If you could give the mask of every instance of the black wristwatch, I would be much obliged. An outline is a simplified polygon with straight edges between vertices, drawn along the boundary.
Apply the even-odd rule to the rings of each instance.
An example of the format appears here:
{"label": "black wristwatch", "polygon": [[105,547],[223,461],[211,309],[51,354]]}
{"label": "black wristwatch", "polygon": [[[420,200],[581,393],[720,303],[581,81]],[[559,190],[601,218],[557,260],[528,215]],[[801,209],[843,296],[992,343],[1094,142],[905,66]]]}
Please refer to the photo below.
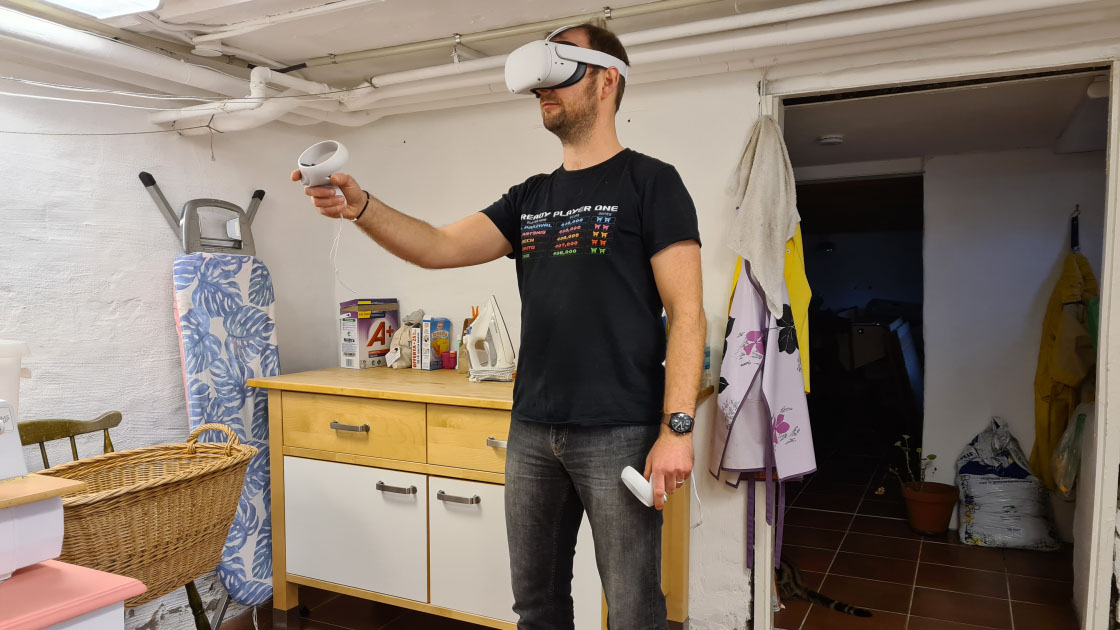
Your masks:
{"label": "black wristwatch", "polygon": [[694,424],[694,419],[689,415],[682,412],[677,412],[670,415],[668,419],[668,427],[675,433],[681,435],[685,435],[692,432]]}

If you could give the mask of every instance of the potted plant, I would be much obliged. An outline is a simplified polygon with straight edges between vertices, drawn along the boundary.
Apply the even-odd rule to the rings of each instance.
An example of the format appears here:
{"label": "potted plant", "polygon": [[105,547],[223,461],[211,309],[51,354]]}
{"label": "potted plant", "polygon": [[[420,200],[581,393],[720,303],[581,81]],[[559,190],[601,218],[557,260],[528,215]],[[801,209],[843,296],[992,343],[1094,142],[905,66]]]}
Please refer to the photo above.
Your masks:
{"label": "potted plant", "polygon": [[[906,502],[910,526],[915,532],[926,535],[939,535],[947,531],[958,496],[957,488],[953,485],[936,482],[926,481],[927,475],[936,459],[936,455],[932,454],[923,455],[921,446],[912,450],[909,445],[910,435],[903,435],[901,440],[895,443],[903,452],[908,480],[904,479],[896,467],[891,466],[888,470],[900,480],[903,496]],[[916,476],[913,470],[915,454],[919,471]]]}

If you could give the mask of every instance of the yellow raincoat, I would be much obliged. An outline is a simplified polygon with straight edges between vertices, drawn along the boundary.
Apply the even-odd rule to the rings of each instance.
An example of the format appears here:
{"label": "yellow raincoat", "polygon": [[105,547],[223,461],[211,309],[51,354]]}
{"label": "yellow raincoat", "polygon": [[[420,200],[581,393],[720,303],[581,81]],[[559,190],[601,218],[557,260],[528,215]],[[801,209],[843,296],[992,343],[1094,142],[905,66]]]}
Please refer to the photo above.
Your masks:
{"label": "yellow raincoat", "polygon": [[805,269],[801,229],[798,224],[794,236],[786,244],[784,275],[798,342],[805,392],[810,392],[809,334],[808,323],[808,313],[809,303],[812,296]]}
{"label": "yellow raincoat", "polygon": [[1085,256],[1071,251],[1065,261],[1060,278],[1049,300],[1044,319],[1038,363],[1034,384],[1036,436],[1030,460],[1031,471],[1050,489],[1055,487],[1051,466],[1052,455],[1059,442],[1073,411],[1081,401],[1080,387],[1095,365],[1095,355],[1088,327],[1088,306],[1091,299],[1099,296],[1098,284]]}
{"label": "yellow raincoat", "polygon": [[[812,295],[805,271],[802,236],[799,223],[793,237],[786,242],[784,276],[796,333],[801,363],[805,392],[810,393],[808,308]],[[739,276],[738,271],[742,264],[742,258],[737,256],[736,267],[731,288],[731,294],[733,297]],[[729,313],[731,305],[729,300]]]}

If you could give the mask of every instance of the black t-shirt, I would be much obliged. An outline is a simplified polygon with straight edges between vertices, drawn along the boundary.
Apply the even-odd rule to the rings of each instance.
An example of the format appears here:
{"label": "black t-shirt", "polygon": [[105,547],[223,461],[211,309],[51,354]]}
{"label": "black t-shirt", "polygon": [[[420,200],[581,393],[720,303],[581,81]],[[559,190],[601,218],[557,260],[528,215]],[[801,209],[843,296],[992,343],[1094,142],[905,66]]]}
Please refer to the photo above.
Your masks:
{"label": "black t-shirt", "polygon": [[666,336],[661,316],[662,304],[649,259],[665,247],[683,240],[699,240],[695,205],[673,166],[626,148],[608,160],[583,170],[569,171],[562,167],[549,174],[537,175],[514,187],[484,211],[512,245],[522,303],[522,334],[514,390],[513,419],[556,424],[601,425],[660,423],[664,396]]}

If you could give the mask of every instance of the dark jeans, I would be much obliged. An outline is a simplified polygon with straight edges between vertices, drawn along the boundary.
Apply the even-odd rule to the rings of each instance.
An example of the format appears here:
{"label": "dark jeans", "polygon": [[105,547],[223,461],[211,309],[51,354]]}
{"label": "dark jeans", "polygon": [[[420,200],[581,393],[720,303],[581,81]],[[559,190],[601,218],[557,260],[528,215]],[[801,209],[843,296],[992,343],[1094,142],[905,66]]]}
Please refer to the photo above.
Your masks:
{"label": "dark jeans", "polygon": [[659,425],[594,427],[551,425],[513,421],[510,429],[506,467],[505,506],[513,589],[519,630],[572,630],[574,621],[571,589],[575,543],[585,509],[593,532],[596,561],[608,605],[609,627],[618,630],[663,630],[667,627],[665,599],[660,584],[662,513],[642,505],[620,480],[621,470],[629,464],[642,473],[647,456],[659,434]]}

